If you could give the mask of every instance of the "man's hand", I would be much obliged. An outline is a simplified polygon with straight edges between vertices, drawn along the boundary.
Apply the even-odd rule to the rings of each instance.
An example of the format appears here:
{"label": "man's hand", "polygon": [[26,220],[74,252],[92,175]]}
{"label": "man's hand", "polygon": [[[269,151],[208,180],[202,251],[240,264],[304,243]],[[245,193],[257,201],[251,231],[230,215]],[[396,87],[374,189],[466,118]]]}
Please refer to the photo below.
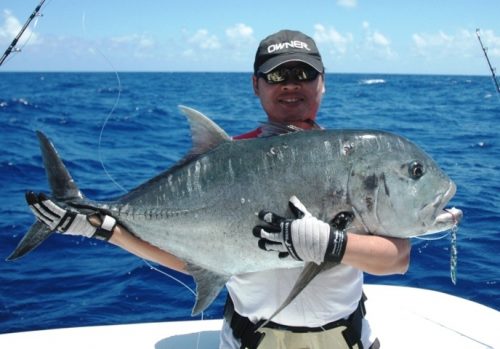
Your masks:
{"label": "man's hand", "polygon": [[287,219],[272,212],[263,210],[259,214],[259,218],[269,225],[267,226],[255,226],[252,233],[259,238],[259,247],[267,251],[276,251],[280,252],[280,257],[287,256],[289,253],[294,259],[319,264],[325,261],[331,261],[340,263],[344,255],[347,243],[347,234],[343,231],[339,231],[333,228],[328,224],[314,217],[294,195],[289,201],[289,205],[292,211],[295,215],[297,219]]}
{"label": "man's hand", "polygon": [[71,235],[79,235],[87,237],[94,237],[105,240],[109,240],[116,225],[116,220],[112,217],[108,215],[101,216],[101,226],[96,226],[92,225],[89,220],[89,216],[73,211],[64,209],[56,204],[43,193],[37,195],[32,192],[26,192],[26,200],[30,208],[38,220],[50,227],[50,229]]}

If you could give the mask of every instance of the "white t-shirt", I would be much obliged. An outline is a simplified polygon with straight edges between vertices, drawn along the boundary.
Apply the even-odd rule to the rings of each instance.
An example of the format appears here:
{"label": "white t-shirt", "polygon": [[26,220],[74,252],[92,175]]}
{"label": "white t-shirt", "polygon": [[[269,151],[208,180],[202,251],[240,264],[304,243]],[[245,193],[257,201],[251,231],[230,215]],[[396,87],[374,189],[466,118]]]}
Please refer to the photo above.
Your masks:
{"label": "white t-shirt", "polygon": [[[295,326],[318,327],[337,320],[347,317],[355,311],[362,295],[363,274],[360,270],[341,264],[319,274],[310,283],[297,297],[294,301],[273,318],[273,322],[289,326]],[[279,269],[233,276],[226,285],[235,307],[235,311],[255,323],[263,319],[268,319],[287,297],[301,272],[302,268]],[[221,332],[221,348],[239,348],[239,344],[232,335],[231,329],[225,323]],[[363,329],[362,340],[368,347],[370,332],[369,326],[363,322]]]}

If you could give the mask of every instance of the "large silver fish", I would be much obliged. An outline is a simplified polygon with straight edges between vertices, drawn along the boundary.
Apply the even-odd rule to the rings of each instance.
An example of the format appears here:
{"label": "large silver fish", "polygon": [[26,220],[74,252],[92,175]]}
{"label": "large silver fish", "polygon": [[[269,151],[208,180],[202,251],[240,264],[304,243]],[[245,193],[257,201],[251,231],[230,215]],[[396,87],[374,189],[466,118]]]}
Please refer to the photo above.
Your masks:
{"label": "large silver fish", "polygon": [[[279,258],[274,254],[259,249],[251,229],[259,223],[257,213],[262,209],[269,209],[285,216],[291,216],[287,202],[292,195],[297,196],[313,215],[322,220],[361,234],[369,233],[394,237],[409,237],[447,230],[456,225],[463,215],[460,210],[444,211],[445,206],[455,193],[456,186],[431,158],[415,145],[404,138],[386,132],[363,130],[323,130],[293,133],[258,139],[234,141],[208,118],[193,109],[180,107],[189,120],[192,132],[193,147],[190,153],[176,165],[121,197],[109,202],[92,202],[84,198],[50,142],[42,133],[38,133],[44,161],[52,191],[52,198],[62,205],[84,207],[102,211],[112,215],[138,237],[186,261],[197,285],[197,298],[192,314],[199,313],[212,302],[231,275],[277,268],[304,267],[304,271],[284,305],[288,304],[307,284],[313,277],[332,264],[318,265]],[[43,224],[36,221],[9,259],[16,259],[35,248],[53,232]]]}

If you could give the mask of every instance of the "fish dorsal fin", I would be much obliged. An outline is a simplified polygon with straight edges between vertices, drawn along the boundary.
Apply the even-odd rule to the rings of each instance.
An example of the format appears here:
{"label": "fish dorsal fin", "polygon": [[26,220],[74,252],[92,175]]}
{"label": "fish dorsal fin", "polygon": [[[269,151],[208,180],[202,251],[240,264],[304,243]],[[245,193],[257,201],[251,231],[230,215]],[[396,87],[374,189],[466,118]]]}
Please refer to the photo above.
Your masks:
{"label": "fish dorsal fin", "polygon": [[196,302],[192,310],[192,314],[193,316],[197,315],[203,311],[213,302],[231,276],[229,276],[216,273],[190,263],[187,263],[187,270],[189,274],[193,276],[196,284]]}
{"label": "fish dorsal fin", "polygon": [[187,117],[191,129],[193,146],[190,155],[197,155],[202,154],[216,147],[223,142],[230,141],[231,137],[221,128],[205,115],[194,109],[180,105],[179,108],[183,114]]}

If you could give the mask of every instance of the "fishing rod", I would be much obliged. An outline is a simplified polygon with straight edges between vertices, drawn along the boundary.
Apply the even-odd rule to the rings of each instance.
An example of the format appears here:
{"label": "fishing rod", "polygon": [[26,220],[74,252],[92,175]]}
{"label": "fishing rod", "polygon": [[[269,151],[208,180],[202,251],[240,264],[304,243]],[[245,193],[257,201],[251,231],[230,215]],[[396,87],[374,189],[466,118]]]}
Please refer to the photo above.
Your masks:
{"label": "fishing rod", "polygon": [[0,66],[2,65],[7,58],[11,53],[13,51],[15,52],[20,50],[16,50],[16,46],[19,40],[24,32],[32,21],[38,14],[41,8],[46,0],[41,0],[41,1],[30,16],[18,34],[11,43],[0,59]]}
{"label": "fishing rod", "polygon": [[491,63],[487,54],[487,48],[485,48],[482,42],[479,32],[481,30],[477,29],[476,30],[476,34],[483,51],[484,54],[490,69],[491,70],[492,78],[494,82],[498,93],[500,94],[500,87],[495,74],[496,69],[493,67],[492,67]]}

